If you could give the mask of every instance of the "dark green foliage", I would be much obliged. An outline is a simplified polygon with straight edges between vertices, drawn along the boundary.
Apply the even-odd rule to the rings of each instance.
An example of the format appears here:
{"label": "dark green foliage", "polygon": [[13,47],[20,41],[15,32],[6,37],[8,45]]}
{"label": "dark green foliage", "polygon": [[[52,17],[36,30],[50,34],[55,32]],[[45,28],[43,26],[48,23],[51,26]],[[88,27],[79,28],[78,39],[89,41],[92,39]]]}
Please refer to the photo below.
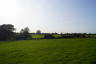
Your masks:
{"label": "dark green foliage", "polygon": [[[33,39],[32,38],[32,33],[30,33],[29,32],[29,28],[27,27],[23,29],[21,29],[20,33],[15,33],[14,30],[15,30],[14,25],[10,24],[2,24],[4,25],[0,25],[0,40],[4,40],[2,41],[7,40],[14,40],[15,39],[20,40],[24,40]],[[59,34],[55,32],[56,33],[41,33],[40,29],[39,31],[38,29],[36,33],[33,33],[34,34],[36,35],[34,36],[39,35],[39,37],[35,38],[37,37],[33,38],[34,39],[44,39],[42,38],[47,39],[54,39],[67,38],[96,38],[96,34],[92,34],[80,33],[68,33],[62,34],[64,33]],[[41,35],[42,37],[40,37]],[[42,35],[43,35],[44,36],[42,36]]]}
{"label": "dark green foliage", "polygon": [[61,38],[86,38],[86,33],[67,33],[65,34],[61,34]]}
{"label": "dark green foliage", "polygon": [[37,30],[36,33],[37,34],[41,34],[41,30]]}
{"label": "dark green foliage", "polygon": [[21,30],[19,34],[18,34],[16,39],[21,40],[25,40],[32,39],[32,36],[29,32],[29,28],[27,27],[23,29],[21,29]]}
{"label": "dark green foliage", "polygon": [[14,31],[15,30],[14,25],[8,24],[2,24],[4,25],[0,25],[0,40],[9,40],[13,39],[15,34]]}

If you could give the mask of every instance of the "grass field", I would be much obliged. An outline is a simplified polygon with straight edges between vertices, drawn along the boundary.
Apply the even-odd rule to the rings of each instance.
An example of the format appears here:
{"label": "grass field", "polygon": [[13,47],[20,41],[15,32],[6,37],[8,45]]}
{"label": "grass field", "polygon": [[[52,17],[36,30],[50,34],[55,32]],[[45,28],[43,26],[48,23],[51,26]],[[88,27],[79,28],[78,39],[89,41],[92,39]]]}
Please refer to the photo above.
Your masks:
{"label": "grass field", "polygon": [[42,34],[34,34],[33,33],[32,38],[44,38],[44,35]]}
{"label": "grass field", "polygon": [[41,39],[43,40],[28,40],[16,41],[12,41],[0,42],[0,64],[96,64],[96,39],[51,39],[47,40]]}
{"label": "grass field", "polygon": [[[44,38],[44,34],[34,34],[33,33],[32,38]],[[60,37],[60,35],[58,34],[52,36],[56,37]]]}

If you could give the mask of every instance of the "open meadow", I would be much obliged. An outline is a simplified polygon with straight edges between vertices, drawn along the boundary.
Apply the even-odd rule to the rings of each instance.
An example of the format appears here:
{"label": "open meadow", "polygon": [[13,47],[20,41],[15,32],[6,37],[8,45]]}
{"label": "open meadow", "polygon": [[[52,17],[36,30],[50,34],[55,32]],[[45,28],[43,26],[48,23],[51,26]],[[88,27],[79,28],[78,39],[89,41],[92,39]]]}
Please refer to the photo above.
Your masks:
{"label": "open meadow", "polygon": [[96,64],[96,0],[0,0],[0,64]]}
{"label": "open meadow", "polygon": [[32,40],[28,40],[12,41],[0,41],[0,64],[96,64],[96,39],[91,39],[93,38],[87,39],[88,38],[84,39],[83,38],[81,39],[77,38],[79,39],[48,39]]}

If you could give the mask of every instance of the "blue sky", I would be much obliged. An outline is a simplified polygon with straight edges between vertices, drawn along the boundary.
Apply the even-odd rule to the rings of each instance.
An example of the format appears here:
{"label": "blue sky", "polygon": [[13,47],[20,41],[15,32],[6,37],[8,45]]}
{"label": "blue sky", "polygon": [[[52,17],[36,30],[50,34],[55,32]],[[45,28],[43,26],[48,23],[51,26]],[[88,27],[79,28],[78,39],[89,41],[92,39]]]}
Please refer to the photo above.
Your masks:
{"label": "blue sky", "polygon": [[20,31],[20,29],[25,27],[28,26],[30,28],[31,32],[34,32],[39,29],[40,30],[43,32],[58,32],[58,33],[62,32],[66,33],[67,32],[82,32],[86,33],[84,32],[91,33],[96,33],[96,27],[95,29],[96,21],[96,0],[7,0],[9,1],[5,0],[1,0],[3,1],[0,1],[0,24],[11,24],[15,25],[15,26],[17,29],[17,31]]}

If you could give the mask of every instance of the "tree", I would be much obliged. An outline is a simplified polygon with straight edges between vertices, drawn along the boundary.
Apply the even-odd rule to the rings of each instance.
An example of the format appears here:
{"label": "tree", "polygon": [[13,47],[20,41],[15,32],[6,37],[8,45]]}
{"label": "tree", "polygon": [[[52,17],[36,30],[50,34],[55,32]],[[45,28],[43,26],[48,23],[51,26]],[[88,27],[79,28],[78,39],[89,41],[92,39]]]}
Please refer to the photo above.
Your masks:
{"label": "tree", "polygon": [[36,34],[41,34],[41,32],[42,31],[38,30],[37,29]]}
{"label": "tree", "polygon": [[0,25],[0,40],[9,40],[13,38],[15,34],[14,29],[15,31],[14,25],[10,24],[2,24],[4,25]]}
{"label": "tree", "polygon": [[23,38],[23,40],[27,39],[31,39],[32,37],[30,33],[29,32],[29,28],[27,27],[23,28],[25,29],[21,29],[19,36],[16,38],[22,40]]}

